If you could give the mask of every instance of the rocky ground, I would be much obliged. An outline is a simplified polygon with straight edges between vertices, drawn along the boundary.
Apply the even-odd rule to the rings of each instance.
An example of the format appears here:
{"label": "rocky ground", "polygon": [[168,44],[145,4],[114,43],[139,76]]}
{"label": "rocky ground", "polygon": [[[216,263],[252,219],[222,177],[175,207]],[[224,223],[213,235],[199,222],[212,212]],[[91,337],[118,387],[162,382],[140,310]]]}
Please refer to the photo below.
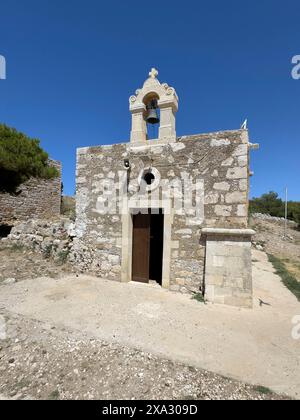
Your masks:
{"label": "rocky ground", "polygon": [[2,311],[6,324],[7,339],[0,341],[0,394],[10,399],[149,399],[222,399],[245,400],[288,399],[271,393],[268,389],[261,387],[257,388],[192,367],[166,360],[138,350],[85,337],[84,334],[6,313]]}
{"label": "rocky ground", "polygon": [[[90,338],[81,332],[42,322],[11,313],[0,307],[0,398],[19,399],[200,399],[289,399],[273,394],[267,388],[251,386],[199,369],[157,357],[148,353],[121,345]],[[0,242],[0,287],[10,287],[9,284],[43,276],[57,278],[72,271],[72,267],[64,261],[54,260],[46,254],[15,245],[9,248]],[[256,245],[261,246],[268,252],[283,257],[296,264],[300,261],[300,233],[289,227],[288,238],[283,239],[283,226],[270,221],[255,219],[251,224],[257,231],[255,238]]]}
{"label": "rocky ground", "polygon": [[256,235],[253,238],[254,244],[258,249],[263,250],[269,254],[274,255],[282,260],[285,264],[288,270],[300,281],[300,231],[294,223],[288,223],[286,234],[285,236],[284,220],[276,218],[267,217],[263,215],[259,216],[251,219],[251,227],[256,231]]}
{"label": "rocky ground", "polygon": [[56,278],[65,273],[71,272],[72,268],[70,265],[59,261],[54,262],[53,258],[47,258],[44,254],[38,253],[24,247],[16,246],[8,248],[0,243],[0,282],[12,283],[18,281],[30,278],[37,278],[43,276]]}

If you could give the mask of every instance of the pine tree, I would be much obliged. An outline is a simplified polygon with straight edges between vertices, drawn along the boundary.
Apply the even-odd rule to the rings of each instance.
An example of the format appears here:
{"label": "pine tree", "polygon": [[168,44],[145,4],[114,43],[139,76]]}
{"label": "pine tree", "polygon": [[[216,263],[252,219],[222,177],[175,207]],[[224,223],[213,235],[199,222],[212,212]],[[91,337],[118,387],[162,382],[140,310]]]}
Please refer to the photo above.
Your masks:
{"label": "pine tree", "polygon": [[18,186],[32,177],[48,179],[53,178],[59,175],[57,169],[49,165],[49,159],[48,155],[40,146],[40,141],[37,139],[32,139],[14,129],[0,123],[0,191],[14,193]]}

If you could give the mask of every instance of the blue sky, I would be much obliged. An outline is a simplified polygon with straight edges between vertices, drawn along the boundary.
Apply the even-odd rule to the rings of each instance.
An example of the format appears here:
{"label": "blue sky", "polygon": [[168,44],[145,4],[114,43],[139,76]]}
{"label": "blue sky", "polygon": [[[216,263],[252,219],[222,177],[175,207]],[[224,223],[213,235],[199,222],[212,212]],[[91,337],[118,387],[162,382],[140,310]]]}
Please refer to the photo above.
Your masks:
{"label": "blue sky", "polygon": [[244,119],[248,117],[251,142],[260,142],[261,150],[252,153],[251,169],[256,173],[251,180],[251,196],[257,196],[269,190],[276,190],[282,197],[285,185],[289,187],[289,199],[300,200],[300,117],[300,81],[291,78],[292,57],[300,53],[300,2],[295,0],[226,1],[162,1],[158,2],[77,0],[0,0],[0,55],[5,56],[7,63],[7,81],[0,80],[0,121],[41,140],[42,145],[54,159],[62,160],[64,189],[68,195],[75,192],[75,152],[77,147],[128,141],[130,130],[129,97],[145,80],[151,67],[159,68],[159,80],[175,87],[180,99],[180,107],[177,117],[177,135],[184,135],[239,128]]}

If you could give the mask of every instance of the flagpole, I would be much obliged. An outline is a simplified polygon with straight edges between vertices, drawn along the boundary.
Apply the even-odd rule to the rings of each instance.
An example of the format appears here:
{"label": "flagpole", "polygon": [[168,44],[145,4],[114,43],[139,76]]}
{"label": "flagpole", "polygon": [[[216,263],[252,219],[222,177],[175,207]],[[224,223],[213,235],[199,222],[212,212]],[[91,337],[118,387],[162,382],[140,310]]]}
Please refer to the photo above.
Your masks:
{"label": "flagpole", "polygon": [[284,233],[284,237],[288,236],[287,235],[287,222],[288,206],[288,189],[286,186],[285,191],[285,222]]}

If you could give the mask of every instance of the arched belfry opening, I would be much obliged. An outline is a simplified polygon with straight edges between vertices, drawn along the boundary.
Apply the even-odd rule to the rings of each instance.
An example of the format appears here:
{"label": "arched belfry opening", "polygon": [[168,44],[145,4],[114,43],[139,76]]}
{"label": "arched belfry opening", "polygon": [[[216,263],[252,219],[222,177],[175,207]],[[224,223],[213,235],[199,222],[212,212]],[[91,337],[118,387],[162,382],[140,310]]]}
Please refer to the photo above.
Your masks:
{"label": "arched belfry opening", "polygon": [[150,127],[158,126],[158,130],[157,139],[166,142],[176,142],[176,114],[178,110],[178,97],[175,90],[166,83],[161,84],[157,78],[158,74],[157,70],[153,68],[149,74],[149,78],[145,82],[142,88],[137,90],[135,95],[130,97],[130,111],[132,115],[131,143],[145,144],[152,137]]}
{"label": "arched belfry opening", "polygon": [[155,92],[151,92],[143,99],[146,109],[144,117],[146,121],[146,131],[147,137],[146,135],[147,140],[152,139],[156,139],[160,136],[159,135],[158,131],[160,122],[160,111],[158,103],[159,101],[159,97]]}

